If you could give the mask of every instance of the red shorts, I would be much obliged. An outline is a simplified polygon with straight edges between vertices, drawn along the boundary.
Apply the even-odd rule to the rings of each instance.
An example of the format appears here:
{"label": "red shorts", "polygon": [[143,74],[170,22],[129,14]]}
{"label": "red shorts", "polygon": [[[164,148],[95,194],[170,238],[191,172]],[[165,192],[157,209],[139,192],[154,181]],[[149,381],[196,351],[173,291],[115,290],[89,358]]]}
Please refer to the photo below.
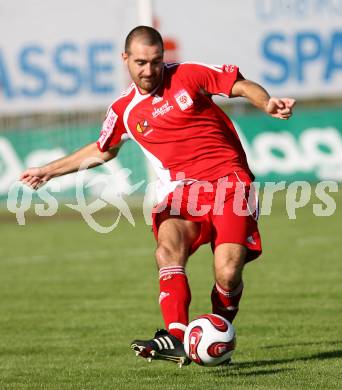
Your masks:
{"label": "red shorts", "polygon": [[156,240],[158,236],[158,229],[162,221],[169,218],[180,218],[198,223],[200,227],[199,234],[191,246],[189,255],[194,253],[200,245],[210,242],[213,250],[222,243],[237,243],[245,246],[248,250],[246,258],[246,263],[260,256],[262,251],[260,235],[257,224],[258,208],[256,192],[248,175],[243,172],[235,172],[229,176],[210,182],[195,182],[191,184],[178,187],[166,197],[164,201],[154,207],[152,212],[153,230]]}

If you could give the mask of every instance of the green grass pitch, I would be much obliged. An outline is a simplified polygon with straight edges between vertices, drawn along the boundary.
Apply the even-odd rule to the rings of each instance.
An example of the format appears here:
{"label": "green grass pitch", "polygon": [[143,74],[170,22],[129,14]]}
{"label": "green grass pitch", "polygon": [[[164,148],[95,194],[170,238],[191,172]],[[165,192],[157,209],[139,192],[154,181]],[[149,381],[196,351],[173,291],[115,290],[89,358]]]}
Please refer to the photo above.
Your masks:
{"label": "green grass pitch", "polygon": [[[17,226],[14,215],[2,212],[0,247],[0,389],[102,389],[319,389],[340,389],[342,385],[342,282],[341,219],[342,196],[341,192],[333,195],[337,202],[337,211],[332,217],[314,217],[311,204],[298,211],[297,220],[289,220],[284,209],[283,197],[276,200],[272,214],[261,218],[260,227],[263,239],[264,253],[261,259],[248,265],[245,270],[245,292],[235,324],[237,331],[237,349],[233,356],[234,364],[227,368],[204,368],[194,364],[180,369],[175,365],[163,362],[148,362],[134,356],[129,347],[130,341],[137,337],[150,337],[162,323],[158,305],[158,289],[157,274],[153,258],[154,240],[140,213],[135,214],[136,228],[122,220],[116,230],[109,234],[99,234],[90,229],[79,215],[50,218],[27,218],[27,226]],[[188,273],[192,289],[191,318],[210,311],[210,293],[212,285],[212,264],[210,248],[204,246],[190,259]],[[110,225],[109,216],[103,220]],[[108,214],[117,217],[111,209]]]}

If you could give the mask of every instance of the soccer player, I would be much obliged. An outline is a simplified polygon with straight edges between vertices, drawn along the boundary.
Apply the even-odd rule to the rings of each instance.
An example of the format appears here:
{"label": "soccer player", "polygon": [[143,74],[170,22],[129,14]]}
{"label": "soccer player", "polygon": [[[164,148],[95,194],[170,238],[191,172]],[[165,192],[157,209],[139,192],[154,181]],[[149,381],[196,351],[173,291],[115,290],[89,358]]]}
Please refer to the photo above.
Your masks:
{"label": "soccer player", "polygon": [[123,57],[133,82],[130,86],[109,108],[98,140],[65,157],[38,168],[30,168],[22,173],[21,180],[35,189],[52,178],[77,171],[84,159],[91,157],[99,158],[105,162],[115,157],[122,142],[128,138],[137,142],[154,167],[160,179],[160,186],[158,191],[159,203],[153,210],[153,229],[157,242],[155,256],[159,271],[160,291],[159,301],[166,329],[157,331],[153,338],[146,340],[134,340],[131,345],[136,354],[148,359],[162,359],[176,362],[181,365],[189,363],[183,348],[183,337],[189,319],[188,314],[191,295],[185,270],[188,258],[202,244],[211,243],[214,256],[214,272],[215,282],[211,293],[212,311],[232,321],[236,315],[243,289],[242,272],[246,263],[261,255],[261,243],[257,225],[257,205],[248,201],[254,178],[248,166],[246,156],[232,122],[212,100],[212,95],[222,95],[230,98],[243,97],[268,115],[281,119],[289,120],[295,103],[294,99],[270,97],[263,87],[244,78],[236,65],[208,65],[192,62],[167,64],[163,62],[163,41],[158,31],[148,26],[138,26],[127,35]]}

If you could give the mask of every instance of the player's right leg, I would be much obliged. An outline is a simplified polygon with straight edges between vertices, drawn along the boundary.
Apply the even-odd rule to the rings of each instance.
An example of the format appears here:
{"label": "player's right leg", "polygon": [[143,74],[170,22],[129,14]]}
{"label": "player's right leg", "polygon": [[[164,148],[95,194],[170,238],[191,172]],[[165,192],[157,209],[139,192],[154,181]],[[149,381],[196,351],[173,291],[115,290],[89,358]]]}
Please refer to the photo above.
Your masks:
{"label": "player's right leg", "polygon": [[154,338],[149,340],[133,340],[131,347],[137,354],[149,360],[153,358],[172,361],[176,362],[181,365],[190,363],[184,351],[183,344],[184,333],[189,319],[188,312],[191,298],[191,294],[185,270],[186,263],[190,252],[191,247],[198,236],[200,230],[198,224],[179,218],[169,217],[164,215],[159,222],[158,235],[158,243],[156,251],[156,260],[159,271],[160,292],[159,299],[161,311],[163,315],[165,326],[167,330],[157,332]]}
{"label": "player's right leg", "polygon": [[159,272],[160,294],[159,301],[164,320],[165,326],[170,333],[182,341],[186,327],[188,323],[188,311],[191,298],[191,295],[185,270],[186,263],[189,255],[191,246],[198,236],[199,232],[199,225],[193,222],[179,218],[167,218],[161,222],[158,232],[158,244],[155,255]]}

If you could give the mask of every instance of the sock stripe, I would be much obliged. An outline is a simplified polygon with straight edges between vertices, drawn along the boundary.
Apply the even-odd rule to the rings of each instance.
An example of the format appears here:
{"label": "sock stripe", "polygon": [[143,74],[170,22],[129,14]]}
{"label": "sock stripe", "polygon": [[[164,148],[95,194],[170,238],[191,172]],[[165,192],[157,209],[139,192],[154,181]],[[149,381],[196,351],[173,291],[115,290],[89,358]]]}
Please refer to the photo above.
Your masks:
{"label": "sock stripe", "polygon": [[233,290],[226,290],[219,286],[217,282],[216,284],[216,288],[219,293],[227,297],[233,297],[239,295],[242,291],[244,286],[242,280],[241,283]]}
{"label": "sock stripe", "polygon": [[185,271],[184,267],[180,266],[173,266],[169,267],[164,267],[159,270],[159,278],[161,278],[167,275],[170,275],[181,274],[185,275]]}
{"label": "sock stripe", "polygon": [[185,275],[185,273],[179,272],[168,272],[166,273],[165,273],[159,276],[159,279],[163,279],[162,278],[167,276],[170,275]]}
{"label": "sock stripe", "polygon": [[174,323],[170,323],[168,327],[169,330],[173,329],[177,329],[181,330],[185,332],[187,327],[186,325],[181,323],[175,322]]}
{"label": "sock stripe", "polygon": [[159,274],[177,273],[181,273],[185,274],[185,270],[183,269],[168,269],[170,270],[160,271]]}
{"label": "sock stripe", "polygon": [[185,268],[182,266],[171,266],[169,267],[164,267],[160,268],[159,272],[166,272],[174,270],[177,271],[184,271],[185,273]]}

